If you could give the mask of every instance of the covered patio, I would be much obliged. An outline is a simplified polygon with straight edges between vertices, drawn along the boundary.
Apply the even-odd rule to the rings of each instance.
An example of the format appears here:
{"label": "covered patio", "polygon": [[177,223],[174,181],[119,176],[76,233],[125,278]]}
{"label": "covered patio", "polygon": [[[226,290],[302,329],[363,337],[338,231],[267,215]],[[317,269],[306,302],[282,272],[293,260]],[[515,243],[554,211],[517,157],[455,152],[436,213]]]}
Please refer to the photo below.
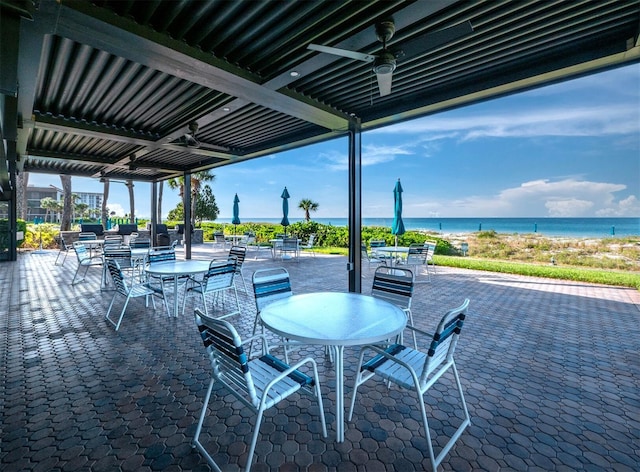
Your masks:
{"label": "covered patio", "polygon": [[[50,470],[209,470],[205,460],[190,445],[209,378],[209,368],[189,305],[186,315],[169,319],[160,305],[156,313],[139,299],[132,302],[118,333],[103,319],[112,294],[100,291],[100,269],[90,270],[86,282],[70,286],[76,264],[70,257],[64,266],[54,266],[55,251],[40,254],[21,253],[16,261],[2,264],[0,272],[0,343],[1,440],[0,467],[3,471]],[[431,330],[443,312],[470,297],[471,314],[464,325],[456,357],[472,421],[441,466],[445,470],[590,470],[636,471],[639,465],[638,446],[640,392],[640,295],[637,290],[439,267],[431,282],[417,285],[412,307],[417,326]],[[313,356],[318,361],[330,437],[322,437],[312,408],[307,415],[307,403],[284,402],[263,421],[253,470],[399,470],[427,470],[425,439],[414,397],[376,381],[361,386],[353,421],[347,423],[345,443],[336,444],[334,369],[321,347],[310,346],[293,354]],[[250,436],[249,418],[239,404],[219,396],[214,398],[202,439],[224,470],[236,470],[245,464]],[[246,258],[245,276],[260,268],[283,265],[290,273],[295,294],[316,291],[345,291],[347,257],[320,255],[302,257],[298,263]],[[451,431],[446,377],[427,400],[434,413],[432,427],[441,439]],[[242,314],[231,319],[244,338],[250,334],[255,314],[253,296],[241,293]],[[357,349],[346,349],[346,394],[350,400]],[[226,251],[194,245],[193,258],[209,259]],[[373,268],[363,266],[363,294],[371,287]]]}

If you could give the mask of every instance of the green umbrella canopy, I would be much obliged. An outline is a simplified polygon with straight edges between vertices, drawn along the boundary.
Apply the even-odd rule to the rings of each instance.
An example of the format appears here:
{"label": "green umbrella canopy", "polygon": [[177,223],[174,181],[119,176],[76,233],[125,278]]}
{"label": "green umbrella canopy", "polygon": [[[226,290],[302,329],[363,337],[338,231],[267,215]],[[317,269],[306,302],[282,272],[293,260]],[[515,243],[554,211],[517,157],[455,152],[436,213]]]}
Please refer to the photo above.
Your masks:
{"label": "green umbrella canopy", "polygon": [[281,221],[281,225],[285,227],[290,225],[288,218],[288,200],[290,196],[286,187],[285,187],[281,195],[281,197],[283,200],[282,207],[283,213],[283,217]]}
{"label": "green umbrella canopy", "polygon": [[[399,178],[393,191],[394,195],[394,219],[391,231],[393,235],[399,236],[405,234],[405,229],[404,224],[402,218],[402,194],[403,190]],[[397,237],[396,242],[397,244]]]}
{"label": "green umbrella canopy", "polygon": [[235,225],[241,224],[239,217],[239,199],[237,193],[236,193],[234,198],[233,207],[233,218],[231,223]]}

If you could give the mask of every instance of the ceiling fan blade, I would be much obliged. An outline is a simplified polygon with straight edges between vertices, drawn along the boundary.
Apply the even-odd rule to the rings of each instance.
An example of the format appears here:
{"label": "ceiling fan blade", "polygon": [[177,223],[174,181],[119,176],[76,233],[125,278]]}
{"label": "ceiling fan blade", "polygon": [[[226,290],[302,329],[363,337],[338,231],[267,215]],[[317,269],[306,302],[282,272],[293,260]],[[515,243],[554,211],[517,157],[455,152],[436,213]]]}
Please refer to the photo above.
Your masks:
{"label": "ceiling fan blade", "polygon": [[326,53],[340,56],[365,62],[372,62],[375,60],[375,56],[354,51],[331,47],[313,44],[308,44],[307,49]]}
{"label": "ceiling fan blade", "polygon": [[426,33],[415,38],[401,43],[396,47],[400,57],[407,58],[420,54],[429,50],[463,37],[474,32],[473,27],[469,21],[440,30]]}
{"label": "ceiling fan blade", "polygon": [[380,95],[381,97],[391,94],[392,77],[393,73],[386,73],[384,74],[376,74],[377,78]]}

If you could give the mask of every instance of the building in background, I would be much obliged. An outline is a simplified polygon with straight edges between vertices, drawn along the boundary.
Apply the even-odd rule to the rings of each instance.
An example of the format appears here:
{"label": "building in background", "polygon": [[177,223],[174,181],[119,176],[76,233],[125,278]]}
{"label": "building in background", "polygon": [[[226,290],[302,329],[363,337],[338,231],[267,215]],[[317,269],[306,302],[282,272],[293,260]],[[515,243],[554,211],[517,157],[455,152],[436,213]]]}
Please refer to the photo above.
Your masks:
{"label": "building in background", "polygon": [[[58,212],[52,215],[47,215],[47,210],[40,205],[43,198],[50,198],[56,201],[61,201],[63,196],[63,190],[52,185],[46,187],[28,186],[26,191],[27,207],[27,221],[33,221],[37,220],[44,221],[46,216],[48,221],[55,222],[59,222],[61,216]],[[95,218],[100,214],[101,210],[103,195],[102,193],[82,192],[72,192],[77,196],[75,204],[86,204],[86,210],[83,215],[74,214],[74,218],[91,217]]]}

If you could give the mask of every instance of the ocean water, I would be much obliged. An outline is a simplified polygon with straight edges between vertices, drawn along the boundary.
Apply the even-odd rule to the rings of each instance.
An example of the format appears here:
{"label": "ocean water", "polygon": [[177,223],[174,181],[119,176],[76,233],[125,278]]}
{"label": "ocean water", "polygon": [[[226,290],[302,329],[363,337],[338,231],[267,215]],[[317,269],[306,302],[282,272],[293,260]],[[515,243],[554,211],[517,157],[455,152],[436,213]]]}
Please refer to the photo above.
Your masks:
{"label": "ocean water", "polygon": [[[431,231],[446,234],[468,233],[493,230],[499,233],[514,234],[538,234],[546,236],[563,237],[593,237],[598,238],[640,236],[640,218],[467,218],[436,218],[403,218],[404,225],[406,230],[416,230]],[[394,218],[363,218],[362,222],[363,226],[384,226],[391,227]],[[315,222],[337,226],[348,226],[348,218],[312,218]],[[279,224],[281,218],[240,218],[244,222],[262,222]],[[230,223],[232,219],[217,219],[217,223]],[[299,218],[288,218],[291,223],[304,220]]]}

